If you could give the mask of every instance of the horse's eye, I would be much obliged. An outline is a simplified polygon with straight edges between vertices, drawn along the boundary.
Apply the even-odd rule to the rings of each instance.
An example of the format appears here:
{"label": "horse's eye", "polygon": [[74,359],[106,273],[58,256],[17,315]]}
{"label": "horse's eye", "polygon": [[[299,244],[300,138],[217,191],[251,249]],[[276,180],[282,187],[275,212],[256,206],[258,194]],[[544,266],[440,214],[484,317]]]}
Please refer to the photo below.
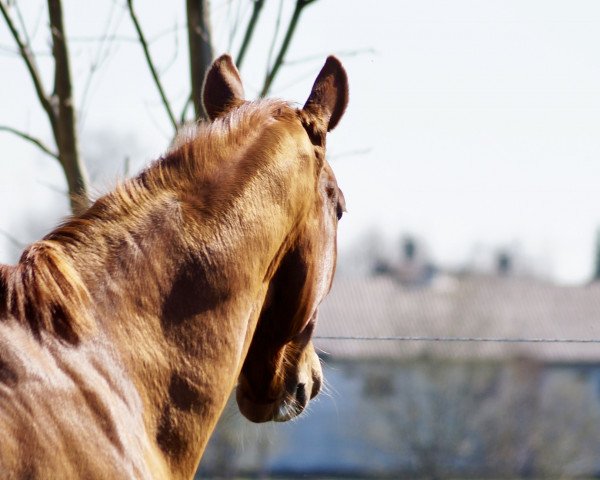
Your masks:
{"label": "horse's eye", "polygon": [[336,213],[338,221],[342,218],[344,210],[341,204],[338,201],[336,208]]}
{"label": "horse's eye", "polygon": [[328,182],[325,187],[327,194],[332,205],[335,205],[336,210],[336,214],[338,221],[342,218],[344,212],[346,212],[345,201],[344,195],[335,182]]}
{"label": "horse's eye", "polygon": [[338,194],[337,198],[336,211],[338,221],[342,219],[343,213],[347,211],[346,208],[345,198],[342,191],[338,188]]}

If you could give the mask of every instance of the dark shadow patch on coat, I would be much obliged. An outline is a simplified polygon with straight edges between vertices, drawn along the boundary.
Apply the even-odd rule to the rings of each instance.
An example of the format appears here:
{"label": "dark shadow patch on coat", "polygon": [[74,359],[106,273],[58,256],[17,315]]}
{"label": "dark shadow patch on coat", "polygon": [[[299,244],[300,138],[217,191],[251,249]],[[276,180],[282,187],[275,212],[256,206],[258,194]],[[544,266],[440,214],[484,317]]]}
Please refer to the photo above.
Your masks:
{"label": "dark shadow patch on coat", "polygon": [[[214,309],[225,301],[228,296],[228,291],[215,285],[219,282],[209,278],[210,274],[205,263],[195,258],[185,264],[176,276],[171,289],[164,302],[162,308],[161,322],[164,329],[180,325],[189,319],[195,316]],[[212,276],[215,272],[211,267]]]}

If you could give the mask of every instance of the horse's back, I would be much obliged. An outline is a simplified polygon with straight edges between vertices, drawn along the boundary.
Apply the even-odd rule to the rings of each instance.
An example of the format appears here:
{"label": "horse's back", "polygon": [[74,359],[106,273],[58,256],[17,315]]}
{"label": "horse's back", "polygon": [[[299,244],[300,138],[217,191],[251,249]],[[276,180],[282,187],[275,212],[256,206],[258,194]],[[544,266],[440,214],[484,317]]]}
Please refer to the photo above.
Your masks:
{"label": "horse's back", "polygon": [[152,476],[144,462],[145,438],[138,396],[105,349],[67,346],[52,338],[37,339],[23,326],[11,321],[0,321],[0,446],[0,478],[148,478]]}

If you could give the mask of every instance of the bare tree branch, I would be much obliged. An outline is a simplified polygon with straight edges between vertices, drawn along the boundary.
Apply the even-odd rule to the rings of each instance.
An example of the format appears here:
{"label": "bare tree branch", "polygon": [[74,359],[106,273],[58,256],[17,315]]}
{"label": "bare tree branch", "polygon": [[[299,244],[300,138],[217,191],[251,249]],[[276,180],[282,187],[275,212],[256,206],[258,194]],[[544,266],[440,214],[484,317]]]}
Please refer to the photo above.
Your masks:
{"label": "bare tree branch", "polygon": [[22,40],[18,31],[8,11],[8,6],[1,0],[0,1],[0,10],[11,33],[18,47],[21,56],[28,70],[38,98],[42,107],[46,113],[50,122],[53,132],[56,132],[56,125],[57,121],[56,114],[52,107],[50,100],[46,94],[38,71],[34,56],[29,45]]}
{"label": "bare tree branch", "polygon": [[60,161],[59,155],[51,150],[50,148],[44,145],[42,141],[26,133],[16,129],[8,126],[0,125],[0,131],[3,131],[11,133],[35,145],[46,154]]}
{"label": "bare tree branch", "polygon": [[[241,19],[242,13],[241,15],[242,7],[242,2],[238,2],[236,11],[230,26],[229,33],[229,37],[228,42],[227,51],[232,51],[233,46],[233,42],[237,34]],[[232,2],[229,2],[229,6],[228,10],[231,11]]]}
{"label": "bare tree branch", "polygon": [[130,174],[131,164],[131,160],[129,155],[128,155],[124,157],[123,173],[125,178],[128,178]]}
{"label": "bare tree branch", "polygon": [[167,142],[172,141],[174,137],[173,133],[165,130],[164,126],[156,116],[156,112],[152,105],[148,102],[144,102],[143,105],[149,119],[156,129],[156,130]]}
{"label": "bare tree branch", "polygon": [[[179,55],[179,35],[173,35],[174,43],[174,49],[173,53],[171,57],[161,68],[161,73],[163,74],[169,70],[175,63]],[[177,31],[177,24],[173,30],[173,31]]]}
{"label": "bare tree branch", "polygon": [[144,52],[145,58],[156,86],[158,90],[164,107],[174,130],[177,131],[178,125],[163,88],[158,74],[150,54],[147,42],[144,35],[137,17],[133,8],[133,4],[132,0],[127,0],[127,4],[130,15],[138,36],[138,38]]}
{"label": "bare tree branch", "polygon": [[[44,24],[43,20],[45,17],[45,10],[40,8],[36,17],[33,23],[33,27],[31,30],[30,38],[35,38],[39,29],[40,25]],[[16,0],[12,0],[15,1],[16,3]]]}
{"label": "bare tree branch", "polygon": [[[294,65],[311,62],[311,61],[320,60],[325,56],[326,56],[332,53],[330,52],[326,53],[321,53],[300,58],[292,60],[288,60],[284,61],[284,65]],[[373,48],[363,48],[365,49],[348,50],[332,52],[336,55],[346,57],[350,57],[367,54],[375,54],[378,52]]]}
{"label": "bare tree branch", "polygon": [[68,197],[68,191],[66,191],[62,188],[56,186],[50,183],[39,180],[37,180],[37,183],[42,186],[46,188],[54,193],[58,194],[63,197]]}
{"label": "bare tree branch", "polygon": [[80,156],[77,136],[76,119],[72,89],[70,65],[68,51],[66,35],[63,23],[62,6],[60,0],[48,0],[48,7],[52,40],[52,49],[55,62],[54,88],[53,99],[57,105],[58,112],[55,136],[60,158],[66,177],[69,190],[71,207],[74,213],[78,213],[88,205],[88,182],[85,168]]}
{"label": "bare tree branch", "polygon": [[296,5],[289,24],[278,54],[272,66],[265,79],[263,87],[259,97],[265,97],[270,89],[273,81],[284,61],[284,59],[297,26],[302,12],[304,8],[316,0],[296,0]]}
{"label": "bare tree branch", "polygon": [[[113,21],[116,5],[117,4],[113,3],[106,22],[102,36],[97,39],[98,49],[93,60],[91,61],[88,74],[84,84],[83,91],[79,104],[80,108],[79,129],[82,130],[87,114],[87,103],[91,89],[93,79],[102,63],[109,58],[110,50],[110,46],[112,42],[111,37],[116,36],[109,34]],[[122,19],[123,11],[121,9],[121,15],[118,19],[113,30],[116,31]],[[70,41],[73,42],[72,36]]]}
{"label": "bare tree branch", "polygon": [[40,103],[47,115],[56,144],[59,153],[54,153],[38,139],[10,127],[4,127],[3,130],[15,134],[39,147],[44,152],[60,161],[68,183],[72,210],[76,213],[87,205],[87,180],[84,166],[80,158],[77,141],[75,113],[72,94],[71,77],[67,45],[62,16],[62,6],[60,0],[48,0],[48,9],[52,39],[52,53],[55,65],[54,91],[51,96],[46,94],[37,67],[26,32],[24,41],[9,14],[7,4],[0,0],[0,11],[17,45],[21,56],[27,67]]}
{"label": "bare tree branch", "polygon": [[253,10],[247,26],[245,32],[240,49],[237,59],[236,63],[238,68],[241,68],[246,52],[250,43],[256,26],[261,12],[264,5],[264,0],[253,0]]}
{"label": "bare tree branch", "polygon": [[14,2],[13,4],[16,12],[17,14],[17,18],[20,24],[21,28],[21,30],[25,39],[25,44],[31,47],[32,43],[28,34],[25,22],[24,21],[18,2]]}
{"label": "bare tree branch", "polygon": [[[112,35],[90,36],[71,36],[69,41],[79,43],[92,43],[108,41],[131,43],[139,43],[139,38],[116,34],[110,34]],[[164,37],[175,33],[184,27],[177,25],[164,30],[163,30],[148,38],[146,43],[150,46]]]}
{"label": "bare tree branch", "polygon": [[284,0],[280,0],[279,5],[278,12],[275,24],[275,28],[273,34],[271,44],[269,48],[267,59],[266,70],[266,75],[268,75],[272,62],[273,53],[275,49],[276,44],[279,33],[283,11],[283,6]]}
{"label": "bare tree branch", "polygon": [[182,125],[185,123],[188,109],[193,102],[192,95],[190,94],[187,99],[183,107],[180,117],[180,124]]}
{"label": "bare tree branch", "polygon": [[[17,48],[0,45],[0,53],[6,56],[21,57],[21,53]],[[52,55],[51,52],[39,51],[34,51],[30,49],[31,52],[36,58],[44,56],[48,57]]]}
{"label": "bare tree branch", "polygon": [[208,0],[186,0],[188,31],[188,38],[190,57],[191,89],[191,97],[193,102],[195,115],[195,119],[207,119],[202,102],[202,87],[205,75],[213,59],[212,40],[212,35],[210,27],[210,17]]}
{"label": "bare tree branch", "polygon": [[134,37],[130,37],[123,35],[114,34],[106,36],[105,35],[95,36],[74,36],[69,38],[72,43],[93,43],[102,42],[106,40],[109,41],[121,42],[130,43],[138,43],[139,39]]}
{"label": "bare tree branch", "polygon": [[151,45],[166,36],[170,36],[174,34],[176,35],[178,31],[183,29],[186,27],[183,25],[178,25],[176,21],[174,27],[171,27],[158,32],[148,39],[148,44]]}
{"label": "bare tree branch", "polygon": [[370,146],[365,148],[361,148],[342,152],[333,154],[328,156],[328,160],[337,160],[344,157],[355,156],[360,156],[369,154],[373,150]]}
{"label": "bare tree branch", "polygon": [[25,244],[21,242],[9,233],[3,229],[0,229],[0,235],[4,236],[12,245],[14,247],[19,251],[24,249],[26,245]]}

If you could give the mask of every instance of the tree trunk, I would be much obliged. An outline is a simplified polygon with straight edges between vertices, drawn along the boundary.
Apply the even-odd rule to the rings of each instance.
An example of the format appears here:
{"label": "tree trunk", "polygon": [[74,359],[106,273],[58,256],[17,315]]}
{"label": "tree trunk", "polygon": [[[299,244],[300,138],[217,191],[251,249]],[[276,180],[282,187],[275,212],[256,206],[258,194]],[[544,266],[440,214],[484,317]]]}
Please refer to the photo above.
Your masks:
{"label": "tree trunk", "polygon": [[54,89],[50,101],[57,120],[53,128],[53,132],[57,145],[59,159],[64,170],[68,186],[70,202],[73,213],[78,213],[87,207],[89,201],[88,196],[88,183],[86,169],[80,155],[78,143],[76,119],[71,81],[71,75],[68,52],[67,41],[63,24],[62,6],[60,0],[48,0],[48,5],[53,49],[52,50],[55,64]]}
{"label": "tree trunk", "polygon": [[210,20],[209,0],[186,0],[187,8],[188,35],[190,58],[191,84],[192,99],[196,119],[207,119],[202,102],[202,88],[205,75],[213,59],[213,55],[211,35]]}

